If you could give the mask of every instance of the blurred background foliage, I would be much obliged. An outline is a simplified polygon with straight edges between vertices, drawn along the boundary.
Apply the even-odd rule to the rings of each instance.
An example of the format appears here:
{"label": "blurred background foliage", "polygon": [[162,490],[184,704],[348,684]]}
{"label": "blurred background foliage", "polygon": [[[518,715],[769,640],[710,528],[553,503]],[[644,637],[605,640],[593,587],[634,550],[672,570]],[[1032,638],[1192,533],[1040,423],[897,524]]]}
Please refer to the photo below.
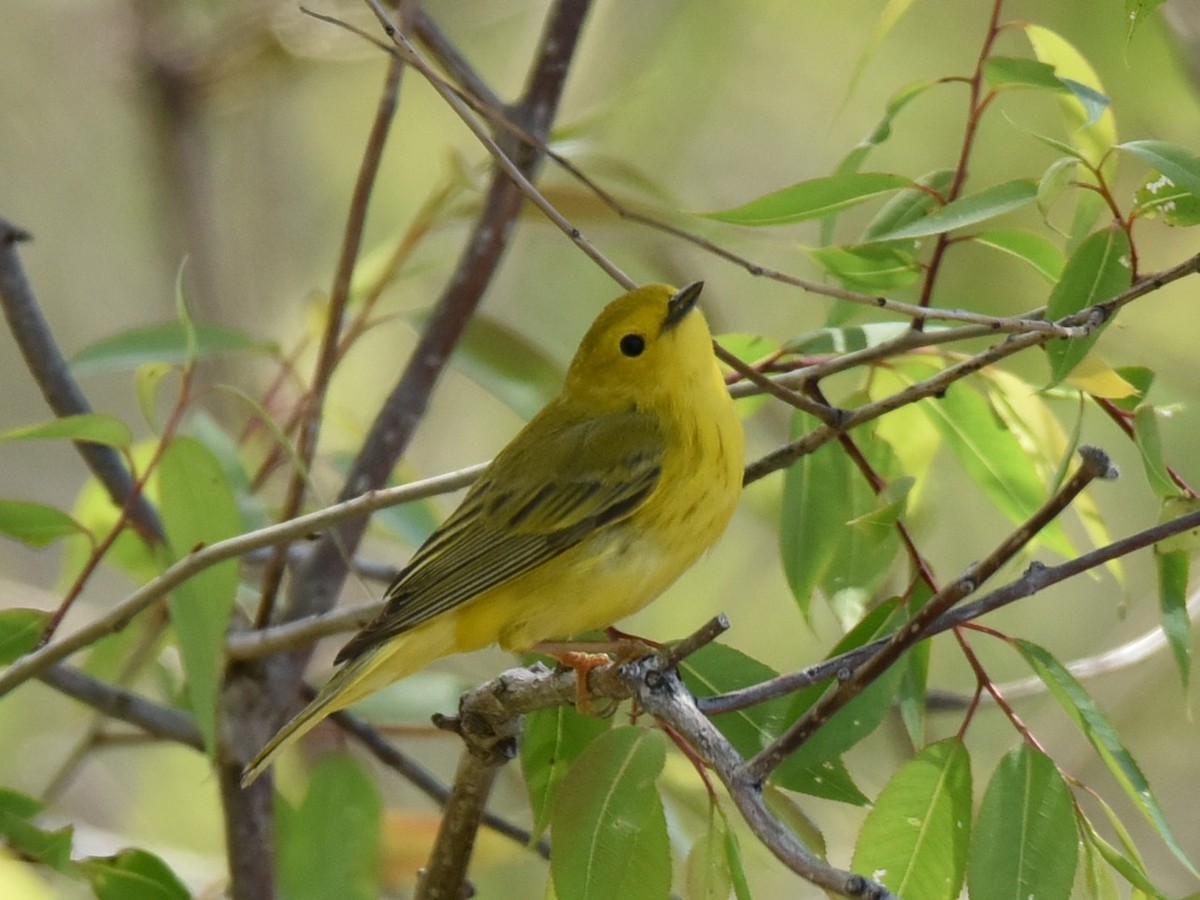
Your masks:
{"label": "blurred background foliage", "polygon": [[[45,313],[67,356],[126,329],[174,320],[174,283],[181,264],[193,318],[250,332],[309,372],[350,194],[386,65],[380,53],[356,37],[303,15],[294,3],[269,0],[8,0],[0,41],[0,212],[36,236],[22,254]],[[971,71],[991,5],[980,0],[920,0],[867,58],[883,0],[606,0],[593,10],[560,114],[555,147],[639,209],[719,210],[831,169],[875,124],[900,84]],[[403,465],[410,476],[432,475],[489,458],[543,400],[594,314],[618,289],[534,211],[530,211]],[[486,154],[420,78],[407,73],[367,225],[363,266],[380,265],[424,205],[446,193],[431,230],[380,301],[378,321],[338,370],[328,404],[316,498],[329,501],[341,483],[336,464],[355,448],[413,344],[415,331],[454,264],[486,174]],[[156,747],[96,753],[64,784],[56,781],[89,713],[38,684],[0,703],[0,783],[40,796],[53,784],[52,816],[75,823],[80,852],[109,853],[130,843],[160,852],[194,889],[212,892],[224,868],[220,812],[204,758],[186,749]],[[627,627],[659,638],[681,634],[722,609],[734,622],[726,641],[780,670],[803,667],[835,642],[838,624],[820,604],[811,631],[798,613],[776,559],[776,522],[781,479],[775,475],[750,489],[732,528],[712,555]],[[1196,148],[1200,133],[1193,55],[1160,17],[1130,36],[1120,0],[1012,0],[1006,17],[1031,19],[1066,36],[1096,68],[1115,110],[1120,139],[1157,138]],[[547,196],[636,280],[707,281],[704,304],[715,330],[789,338],[825,324],[830,302],[759,279],[670,237],[620,220],[551,164],[540,181]],[[1184,848],[1200,848],[1200,811],[1195,802],[1200,734],[1172,661],[1166,655],[1089,684],[1146,771]],[[1184,280],[1128,310],[1098,345],[1109,365],[1153,365],[1156,403],[1174,411],[1163,427],[1168,459],[1189,478],[1197,473],[1195,280]],[[1126,641],[1157,622],[1151,562],[1144,553],[1128,561],[1126,588],[1105,574],[1076,580],[998,614],[988,624],[1033,638],[1066,660]],[[424,6],[504,98],[516,94],[545,12],[543,2],[453,0]],[[947,467],[910,513],[919,544],[945,578],[986,551],[1008,528],[1000,515],[980,505],[968,480]],[[981,129],[970,177],[979,186],[1042,170],[1056,155],[1026,132],[1060,132],[1054,98],[1015,91],[999,99]],[[909,105],[870,168],[914,175],[953,165],[961,142],[964,87],[948,84]],[[1045,282],[1001,255],[967,246],[939,284],[935,304],[1009,315],[1045,303]],[[0,493],[71,508],[86,477],[70,445],[0,445]],[[1126,476],[1093,492],[1115,537],[1145,526],[1159,514],[1131,444],[1094,410],[1085,413],[1082,439],[1105,447]],[[458,687],[487,678],[510,661],[496,651],[448,661],[369,702],[391,716],[418,723],[452,705]],[[395,779],[385,777],[384,872],[400,884],[423,859],[437,815]],[[5,605],[53,607],[64,555],[0,541],[0,579]],[[784,271],[820,277],[797,246],[817,244],[817,225],[753,231],[690,223],[729,248]],[[545,864],[504,839],[486,833],[472,872],[482,896],[538,896]],[[1034,699],[1020,710],[1063,769],[1104,788],[1111,777],[1051,700]],[[46,408],[10,340],[0,340],[0,430],[47,418]],[[271,353],[241,353],[206,362],[205,379],[262,396],[278,370]],[[93,403],[148,437],[127,370],[92,373],[83,383]],[[860,788],[873,797],[909,749],[893,723],[896,741],[871,740],[848,758]],[[364,552],[393,563],[453,502],[442,497],[402,523],[411,539],[378,522]],[[805,797],[804,807],[822,826],[835,863],[846,864],[863,811]],[[1140,246],[1143,273],[1175,263],[1196,251],[1196,232],[1145,225]],[[998,715],[980,716],[968,735],[979,778],[1017,739]],[[1133,812],[1126,816],[1162,888],[1190,892],[1195,887]],[[785,440],[788,410],[768,405],[747,422],[751,459]],[[124,576],[105,569],[90,584],[67,624],[84,620],[130,588]],[[743,840],[753,887],[770,897],[796,888],[759,846]],[[405,745],[447,778],[457,749],[451,738],[416,731]],[[695,776],[677,758],[666,771],[696,803],[667,810],[674,829],[705,815]],[[963,688],[973,683],[958,654],[935,651],[931,685]],[[517,766],[507,768],[494,805],[519,820],[528,814]],[[247,408],[214,390],[197,404],[237,435]],[[1026,674],[1015,654],[983,644],[981,654],[997,680]],[[363,4],[336,0],[317,8],[374,29]],[[1132,194],[1145,171],[1129,165],[1115,182],[1118,195]],[[298,805],[304,779],[283,768],[280,791]],[[351,580],[345,592],[353,603],[375,598],[379,586]],[[1039,358],[1017,364],[1035,385],[1047,379]],[[1007,33],[1000,52],[1027,54],[1022,36]],[[959,718],[932,719],[932,736],[953,733]],[[312,669],[324,671],[333,642]]]}

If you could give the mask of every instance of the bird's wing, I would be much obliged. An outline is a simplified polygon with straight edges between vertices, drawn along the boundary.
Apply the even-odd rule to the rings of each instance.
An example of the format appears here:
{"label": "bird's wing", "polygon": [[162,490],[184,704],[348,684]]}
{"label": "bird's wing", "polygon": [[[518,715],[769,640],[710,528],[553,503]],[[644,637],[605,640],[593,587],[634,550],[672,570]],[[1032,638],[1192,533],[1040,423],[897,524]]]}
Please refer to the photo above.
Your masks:
{"label": "bird's wing", "polygon": [[498,456],[453,514],[431,535],[385,593],[386,609],[338,652],[337,662],[353,659],[370,648],[540,566],[602,528],[631,514],[648,498],[659,481],[664,441],[655,416],[631,410],[560,424],[555,416],[539,416]]}

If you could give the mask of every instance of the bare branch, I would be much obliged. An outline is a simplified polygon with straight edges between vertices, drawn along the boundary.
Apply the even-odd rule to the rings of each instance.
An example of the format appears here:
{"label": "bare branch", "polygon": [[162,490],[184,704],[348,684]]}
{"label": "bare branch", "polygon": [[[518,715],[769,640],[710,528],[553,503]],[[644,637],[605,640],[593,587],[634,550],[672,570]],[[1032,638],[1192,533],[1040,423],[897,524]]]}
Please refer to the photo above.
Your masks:
{"label": "bare branch", "polygon": [[[42,313],[23,270],[16,248],[17,244],[30,239],[28,233],[0,217],[0,305],[30,373],[38,385],[52,411],[61,417],[92,412],[92,407],[73,376]],[[113,447],[87,442],[75,442],[75,446],[89,468],[104,487],[115,505],[128,508],[128,516],[143,538],[150,542],[161,542],[163,534],[162,525],[154,508],[140,492],[136,492],[133,477],[117,452]]]}

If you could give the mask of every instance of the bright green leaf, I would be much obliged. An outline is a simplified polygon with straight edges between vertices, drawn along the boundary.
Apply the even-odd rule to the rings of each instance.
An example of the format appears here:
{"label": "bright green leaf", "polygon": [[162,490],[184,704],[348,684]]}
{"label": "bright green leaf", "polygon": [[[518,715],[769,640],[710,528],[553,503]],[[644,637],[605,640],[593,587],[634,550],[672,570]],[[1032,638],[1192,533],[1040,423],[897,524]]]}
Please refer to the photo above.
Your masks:
{"label": "bright green leaf", "polygon": [[1134,211],[1135,215],[1142,218],[1153,218],[1159,215],[1169,227],[1190,227],[1200,224],[1200,197],[1177,185],[1169,178],[1155,172],[1150,175],[1138,190],[1135,196],[1136,207]]}
{"label": "bright green leaf", "polygon": [[1046,685],[1074,723],[1091,743],[1128,796],[1140,810],[1178,860],[1194,875],[1200,875],[1179,844],[1165,818],[1161,808],[1141,770],[1122,742],[1116,730],[1083,687],[1065,667],[1042,647],[1018,638],[1013,644]]}
{"label": "bright green leaf", "polygon": [[867,245],[857,246],[831,246],[805,250],[809,256],[827,273],[849,288],[870,291],[888,291],[914,284],[920,276],[922,270],[914,255],[891,246]]}
{"label": "bright green leaf", "polygon": [[994,88],[1031,88],[1056,92],[1069,90],[1056,75],[1054,66],[1040,61],[1019,57],[991,56],[984,61],[983,74],[986,82]]}
{"label": "bright green leaf", "polygon": [[[237,588],[239,566],[234,559],[207,568],[175,589],[168,600],[171,619],[179,644],[193,710],[210,752],[214,747],[217,703],[223,674],[225,635]],[[242,533],[242,520],[235,499],[218,460],[208,448],[192,438],[182,437],[173,440],[163,453],[158,472],[161,514],[173,558],[182,559],[198,548]]]}
{"label": "bright green leaf", "polygon": [[188,900],[192,894],[164,861],[156,855],[142,849],[128,848],[109,858],[93,857],[83,861],[79,866],[92,887],[98,900]]}
{"label": "bright green leaf", "polygon": [[709,820],[706,828],[693,843],[687,854],[686,865],[686,895],[689,900],[727,900],[733,885],[729,867],[727,826],[723,818],[710,808]]}
{"label": "bright green leaf", "polygon": [[[768,681],[778,675],[774,670],[733,648],[714,642],[681,662],[679,668],[690,690],[698,697],[709,697]],[[777,738],[797,714],[793,700],[782,696],[713,717],[714,724],[744,757],[752,756]],[[814,764],[789,759],[777,770],[772,779],[779,787],[854,804],[866,803],[867,799],[853,782],[840,759],[834,753]]]}
{"label": "bright green leaf", "polygon": [[1181,490],[1172,479],[1164,458],[1162,443],[1158,425],[1158,411],[1153,405],[1143,404],[1135,409],[1133,423],[1135,443],[1139,451],[1145,474],[1149,485],[1156,495],[1164,499],[1174,498],[1181,495]]}
{"label": "bright green leaf", "polygon": [[157,392],[163,378],[172,371],[172,366],[166,363],[158,362],[151,362],[138,366],[135,371],[134,380],[135,392],[143,418],[153,431],[159,431],[157,408]]}
{"label": "bright green leaf", "polygon": [[283,895],[292,900],[323,900],[334,897],[344,900],[373,900],[379,896],[380,842],[383,806],[377,787],[361,766],[346,756],[324,757],[314,768],[304,799],[294,811],[277,799],[276,810],[279,835],[277,861],[279,882]]}
{"label": "bright green leaf", "polygon": [[[1070,257],[1059,281],[1051,293],[1047,306],[1047,317],[1056,320],[1107,301],[1129,287],[1131,278],[1129,241],[1124,231],[1116,226],[1094,233],[1085,239]],[[1103,325],[1085,337],[1053,340],[1046,347],[1051,366],[1051,386],[1060,382],[1084,358],[1104,329]]]}
{"label": "bright green leaf", "polygon": [[[106,372],[131,370],[149,363],[184,363],[188,358],[188,331],[179,321],[157,325],[139,327],[96,342],[81,350],[71,361],[72,373],[79,377]],[[194,331],[196,356],[201,358],[224,352],[247,352],[276,355],[277,349],[274,344],[262,341],[244,332],[218,325],[197,324]]]}
{"label": "bright green leaf", "polygon": [[132,442],[132,434],[125,423],[110,415],[94,413],[86,413],[53,419],[46,422],[9,430],[0,434],[0,441],[51,439],[64,439],[101,444],[117,447],[128,447]]}
{"label": "bright green leaf", "polygon": [[[846,535],[845,524],[854,514],[849,486],[851,478],[856,476],[847,456],[835,442],[829,442],[803,457],[785,471],[779,539],[783,569],[794,598],[806,619],[810,617],[812,594],[826,573]],[[819,424],[815,418],[798,411],[793,417],[791,436],[794,440]]]}
{"label": "bright green leaf", "polygon": [[914,187],[901,190],[888,200],[864,230],[863,241],[878,241],[881,235],[902,228],[923,218],[939,205],[938,196],[944,196],[952,183],[955,175],[954,170],[942,169],[933,171],[917,179]]}
{"label": "bright green leaf", "polygon": [[[1025,522],[1048,497],[1049,492],[1037,470],[1035,462],[1021,446],[1016,436],[998,420],[988,402],[968,384],[960,381],[950,386],[940,399],[923,400],[920,405],[936,426],[964,470],[998,509],[1014,523]],[[1075,551],[1060,523],[1055,520],[1041,531],[1037,539],[1065,557],[1075,556]]]}
{"label": "bright green leaf", "polygon": [[965,748],[957,739],[947,739],[928,746],[900,768],[884,788],[867,817],[858,838],[852,864],[854,871],[869,873],[905,900],[955,900],[961,891],[971,831],[971,765]]}
{"label": "bright green leaf", "polygon": [[1191,624],[1187,608],[1187,595],[1191,556],[1187,551],[1156,552],[1155,559],[1162,629],[1167,639],[1180,672],[1182,684],[1186,690],[1189,684],[1192,649]]}
{"label": "bright green leaf", "polygon": [[876,197],[910,186],[911,181],[902,176],[885,173],[851,173],[808,180],[771,193],[734,208],[703,214],[708,218],[733,224],[752,226],[766,226],[786,224],[825,217]]}
{"label": "bright green leaf", "polygon": [[62,538],[73,534],[86,533],[81,525],[69,515],[53,507],[34,502],[14,500],[0,500],[0,533],[35,548],[43,548]]}
{"label": "bright green leaf", "polygon": [[633,900],[660,900],[668,895],[671,883],[670,850],[663,807],[655,783],[665,761],[666,739],[660,731],[626,726],[613,729],[593,741],[577,760],[562,783],[552,818],[553,853],[551,871],[558,900],[607,900],[617,897]]}
{"label": "bright green leaf", "polygon": [[560,706],[536,711],[526,716],[524,730],[520,744],[520,758],[534,819],[533,836],[539,837],[549,825],[554,804],[562,781],[575,761],[591,742],[610,728],[612,719],[581,715],[573,708]]}
{"label": "bright green leaf", "polygon": [[924,237],[944,233],[997,217],[1030,204],[1037,198],[1037,184],[1029,179],[1020,179],[993,186],[975,194],[959,198],[939,208],[925,217],[893,230],[876,235],[875,240],[881,241]]}
{"label": "bright green leaf", "polygon": [[975,824],[968,870],[968,892],[972,900],[1012,900],[1034,897],[1044,900],[1069,900],[1079,853],[1071,792],[1051,759],[1024,742],[1001,760],[989,783]]}
{"label": "bright green leaf", "polygon": [[33,798],[5,788],[0,788],[0,843],[6,845],[22,857],[39,862],[59,871],[68,871],[71,866],[71,852],[73,840],[73,829],[69,826],[51,831],[39,827],[31,821],[43,808],[43,804]]}
{"label": "bright green leaf", "polygon": [[1031,266],[1037,273],[1051,282],[1057,282],[1066,263],[1065,255],[1055,244],[1038,234],[1018,229],[993,229],[973,235],[971,240],[978,244],[995,249],[1013,256]]}
{"label": "bright green leaf", "polygon": [[1085,843],[1096,850],[1102,858],[1132,886],[1143,891],[1151,897],[1165,900],[1165,895],[1154,886],[1141,859],[1134,852],[1127,856],[1103,838],[1088,819],[1082,818]]}
{"label": "bright green leaf", "polygon": [[1146,367],[1140,366],[1123,366],[1116,369],[1117,374],[1135,389],[1135,394],[1127,397],[1114,400],[1114,405],[1127,412],[1132,412],[1145,400],[1154,381],[1155,377],[1154,371]]}
{"label": "bright green leaf", "polygon": [[41,610],[22,608],[11,608],[0,611],[0,665],[7,665],[34,649],[51,618],[49,613]]}
{"label": "bright green leaf", "polygon": [[1183,148],[1165,141],[1149,140],[1139,140],[1120,144],[1115,148],[1136,157],[1152,167],[1176,185],[1196,197],[1200,197],[1200,158]]}
{"label": "bright green leaf", "polygon": [[1112,870],[1107,864],[1103,856],[1091,841],[1084,839],[1082,843],[1082,865],[1077,872],[1074,893],[1085,900],[1121,900]]}
{"label": "bright green leaf", "polygon": [[1116,141],[1115,117],[1109,107],[1096,116],[1096,97],[1104,97],[1103,87],[1094,69],[1072,44],[1060,35],[1044,27],[1028,23],[1021,23],[1038,59],[1054,67],[1057,76],[1072,89],[1070,93],[1061,95],[1059,101],[1072,145],[1093,165],[1099,165]]}

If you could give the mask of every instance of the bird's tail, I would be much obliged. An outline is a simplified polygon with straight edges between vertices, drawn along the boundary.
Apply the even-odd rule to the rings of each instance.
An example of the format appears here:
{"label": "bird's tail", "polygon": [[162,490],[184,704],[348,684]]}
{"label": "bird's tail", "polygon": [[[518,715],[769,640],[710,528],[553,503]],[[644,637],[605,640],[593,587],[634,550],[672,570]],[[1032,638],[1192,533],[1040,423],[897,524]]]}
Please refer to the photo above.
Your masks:
{"label": "bird's tail", "polygon": [[426,666],[430,662],[454,649],[455,633],[454,623],[443,617],[397,637],[364,653],[339,667],[311,703],[285,724],[244,769],[240,785],[245,788],[258,778],[272,763],[282,750],[308,732],[327,716],[356,702],[371,693]]}

